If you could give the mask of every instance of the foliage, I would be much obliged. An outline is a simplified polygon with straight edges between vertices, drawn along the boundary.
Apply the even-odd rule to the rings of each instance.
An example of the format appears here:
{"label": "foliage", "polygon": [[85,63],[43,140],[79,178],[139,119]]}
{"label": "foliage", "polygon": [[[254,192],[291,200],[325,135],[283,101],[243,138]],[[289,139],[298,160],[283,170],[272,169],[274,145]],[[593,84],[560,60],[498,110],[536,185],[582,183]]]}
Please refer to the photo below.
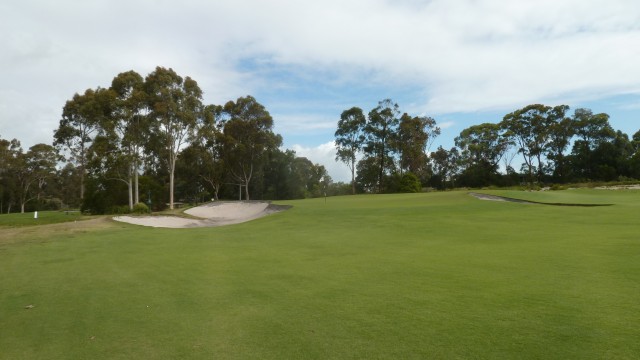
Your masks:
{"label": "foliage", "polygon": [[268,151],[280,147],[283,138],[272,132],[273,120],[268,111],[251,96],[238,98],[236,102],[230,101],[226,103],[223,110],[225,118],[223,125],[222,145],[225,163],[234,181],[245,188],[245,200],[250,200],[249,188],[254,175],[264,165]]}
{"label": "foliage", "polygon": [[[543,162],[543,155],[548,152],[551,145],[552,139],[557,140],[556,147],[564,145],[561,141],[557,141],[562,139],[560,135],[552,136],[552,130],[565,130],[561,125],[569,108],[565,105],[551,107],[539,104],[533,104],[525,107],[521,109],[506,115],[500,125],[505,131],[504,137],[513,140],[524,160],[528,170],[528,178],[531,186],[534,182],[534,177],[533,170],[535,166],[538,170],[536,175],[537,181],[541,181],[544,173],[545,166]],[[534,163],[534,159],[537,160],[536,166]]]}
{"label": "foliage", "polygon": [[140,202],[138,203],[136,203],[131,211],[131,213],[136,214],[148,214],[150,211],[149,207],[144,203]]}
{"label": "foliage", "polygon": [[375,186],[377,192],[383,192],[385,188],[384,179],[394,171],[394,165],[392,158],[393,145],[397,134],[397,129],[399,122],[399,106],[390,99],[386,99],[379,102],[377,107],[371,110],[368,115],[368,120],[365,126],[366,140],[364,149],[367,157],[375,159],[370,164],[376,173]]}
{"label": "foliage", "polygon": [[[411,116],[406,113],[400,115],[399,106],[390,99],[386,99],[379,102],[377,107],[371,110],[366,118],[360,108],[352,107],[342,113],[335,133],[337,154],[336,159],[346,163],[352,173],[352,191],[354,195],[357,189],[366,192],[393,192],[398,191],[398,184],[404,173],[410,172],[418,176],[420,182],[426,184],[431,176],[430,158],[427,151],[434,139],[440,134],[440,129],[436,125],[436,121],[432,118],[424,116]],[[360,160],[356,162],[360,154]]]}
{"label": "foliage", "polygon": [[154,150],[159,158],[165,160],[169,173],[169,206],[172,210],[174,206],[174,186],[176,162],[179,154],[183,147],[187,142],[189,135],[194,131],[202,106],[201,100],[202,92],[196,81],[189,77],[183,78],[170,68],[156,67],[155,71],[149,74],[145,79],[145,86],[151,111],[150,115],[153,120],[151,124],[152,128],[151,134],[155,137],[153,143],[157,146]]}
{"label": "foliage", "polygon": [[336,161],[341,161],[345,163],[351,171],[352,182],[352,194],[356,194],[355,174],[358,154],[362,151],[365,140],[365,133],[366,119],[361,108],[353,107],[350,109],[343,111],[340,117],[335,134],[336,154]]}
{"label": "foliage", "polygon": [[455,140],[456,146],[460,147],[460,161],[464,167],[459,177],[459,181],[460,185],[474,187],[485,186],[495,182],[495,180],[498,176],[498,165],[511,143],[509,139],[501,135],[499,125],[491,123],[484,123],[479,125],[475,125],[463,130]]}
{"label": "foliage", "polygon": [[85,186],[84,182],[87,170],[87,153],[91,144],[93,139],[100,129],[100,125],[104,120],[110,116],[113,94],[109,89],[99,88],[95,90],[89,88],[81,95],[77,93],[64,106],[59,126],[54,133],[54,144],[62,151],[67,151],[70,156],[69,160],[73,162],[78,169],[78,173],[80,177],[79,186],[79,195],[80,199],[84,199]]}
{"label": "foliage", "polygon": [[421,182],[417,176],[410,172],[408,172],[401,175],[399,174],[395,175],[393,180],[394,187],[392,188],[394,193],[416,193],[421,192],[422,188]]}

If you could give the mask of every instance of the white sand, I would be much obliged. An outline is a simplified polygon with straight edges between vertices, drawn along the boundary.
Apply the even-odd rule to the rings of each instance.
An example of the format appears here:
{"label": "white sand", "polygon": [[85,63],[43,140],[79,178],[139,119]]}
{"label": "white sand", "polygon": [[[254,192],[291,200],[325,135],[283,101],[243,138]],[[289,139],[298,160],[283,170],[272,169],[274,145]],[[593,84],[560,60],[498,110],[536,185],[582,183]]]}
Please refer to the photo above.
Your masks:
{"label": "white sand", "polygon": [[132,224],[154,227],[173,228],[177,228],[196,227],[202,220],[189,219],[172,216],[145,216],[141,217],[127,216],[119,216],[112,219],[122,222],[126,222]]}
{"label": "white sand", "polygon": [[241,223],[262,217],[277,211],[269,208],[270,203],[264,202],[217,202],[206,204],[186,210],[185,213],[203,219],[190,219],[172,216],[122,216],[114,217],[113,220],[139,225],[155,227],[174,228],[207,227],[211,227]]}
{"label": "white sand", "polygon": [[207,219],[220,219],[229,220],[249,218],[260,214],[265,211],[269,204],[265,202],[215,202],[185,210],[187,211],[184,212],[190,215]]}

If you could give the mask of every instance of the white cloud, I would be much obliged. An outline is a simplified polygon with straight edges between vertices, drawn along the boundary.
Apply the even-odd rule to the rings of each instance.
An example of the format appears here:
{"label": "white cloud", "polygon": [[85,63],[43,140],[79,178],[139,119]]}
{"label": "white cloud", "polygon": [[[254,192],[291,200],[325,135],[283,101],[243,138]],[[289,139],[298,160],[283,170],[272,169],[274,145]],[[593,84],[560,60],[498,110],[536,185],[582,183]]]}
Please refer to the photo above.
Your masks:
{"label": "white cloud", "polygon": [[[418,113],[440,114],[516,108],[533,102],[562,103],[603,98],[621,94],[640,94],[640,32],[640,2],[633,0],[526,0],[505,2],[501,0],[400,0],[328,0],[320,2],[285,0],[264,1],[254,0],[220,1],[187,0],[180,3],[148,0],[74,1],[21,0],[0,2],[0,96],[0,137],[17,137],[27,142],[50,142],[65,100],[89,87],[106,87],[117,73],[133,69],[146,76],[157,65],[174,68],[180,75],[194,77],[204,90],[207,103],[219,103],[258,91],[275,94],[295,80],[321,84],[331,81],[333,85],[346,91],[354,85],[368,84],[390,90],[388,96],[395,98],[393,91],[416,87],[419,93]],[[303,102],[278,118],[281,133],[325,130],[336,121],[325,118],[317,107],[307,110]],[[277,79],[256,69],[255,64],[269,68],[295,68],[294,79]],[[341,92],[331,95],[335,100],[347,97]],[[328,79],[321,74],[335,75]]]}
{"label": "white cloud", "polygon": [[275,131],[279,133],[281,128],[289,133],[307,133],[317,131],[335,130],[336,126],[337,120],[327,120],[325,116],[319,115],[295,114],[272,114],[275,120]]}
{"label": "white cloud", "polygon": [[446,122],[439,123],[436,125],[442,129],[447,129],[452,127],[455,126],[455,122],[453,121],[444,121]]}
{"label": "white cloud", "polygon": [[339,181],[349,183],[351,182],[351,173],[349,169],[345,164],[335,161],[336,154],[335,143],[332,141],[313,147],[309,147],[297,144],[293,145],[291,148],[295,151],[297,156],[301,157],[305,157],[314,163],[315,163],[325,166],[325,167],[335,183]]}

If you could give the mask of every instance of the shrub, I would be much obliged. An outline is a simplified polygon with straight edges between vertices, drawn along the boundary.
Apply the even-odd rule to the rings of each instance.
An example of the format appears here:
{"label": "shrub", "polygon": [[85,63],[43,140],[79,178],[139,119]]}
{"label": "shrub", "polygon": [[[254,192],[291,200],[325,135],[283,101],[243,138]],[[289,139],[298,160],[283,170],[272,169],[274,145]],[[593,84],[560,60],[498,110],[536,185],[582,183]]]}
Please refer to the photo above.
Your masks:
{"label": "shrub", "polygon": [[109,213],[111,214],[118,215],[125,214],[129,214],[131,211],[127,205],[124,205],[120,206],[112,206],[110,209]]}
{"label": "shrub", "polygon": [[149,209],[147,205],[145,203],[139,202],[134,205],[132,210],[131,212],[135,214],[145,214],[149,213]]}
{"label": "shrub", "polygon": [[404,174],[400,180],[399,188],[399,192],[408,193],[417,193],[421,191],[422,187],[420,181],[416,175],[409,172]]}

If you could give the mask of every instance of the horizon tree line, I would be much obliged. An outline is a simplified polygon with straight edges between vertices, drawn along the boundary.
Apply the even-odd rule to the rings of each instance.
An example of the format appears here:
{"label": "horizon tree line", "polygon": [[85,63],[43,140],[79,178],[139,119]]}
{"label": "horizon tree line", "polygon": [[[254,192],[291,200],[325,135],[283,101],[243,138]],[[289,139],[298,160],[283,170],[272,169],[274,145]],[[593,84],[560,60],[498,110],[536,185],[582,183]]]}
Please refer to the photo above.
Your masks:
{"label": "horizon tree line", "polygon": [[[353,107],[342,112],[335,131],[336,160],[345,163],[351,171],[351,192],[417,192],[426,187],[441,189],[461,187],[505,186],[524,185],[529,187],[576,182],[640,179],[640,130],[631,137],[610,127],[608,114],[602,113],[594,114],[590,109],[578,108],[570,117],[568,105],[551,106],[532,104],[507,114],[497,123],[483,123],[465,128],[455,139],[455,146],[449,150],[440,146],[431,153],[430,146],[441,131],[432,117],[400,114],[399,105],[386,98],[365,117],[361,108]],[[522,163],[517,170],[512,166],[515,159],[522,159]]]}
{"label": "horizon tree line", "polygon": [[[171,69],[157,67],[144,78],[134,71],[119,73],[108,88],[89,89],[75,95],[64,104],[58,128],[54,131],[52,144],[37,144],[24,151],[19,141],[0,139],[0,213],[14,209],[76,207],[95,213],[132,210],[139,203],[151,205],[154,209],[173,208],[176,202],[226,198],[290,199],[352,193],[419,192],[425,187],[438,188],[526,185],[530,187],[575,182],[640,179],[640,130],[631,137],[612,128],[607,114],[578,107],[571,116],[567,105],[551,106],[533,104],[506,114],[500,122],[474,125],[462,130],[451,149],[429,150],[441,131],[434,118],[401,112],[398,104],[389,99],[382,100],[366,114],[361,108],[353,107],[341,112],[335,133],[336,160],[345,163],[351,171],[351,184],[333,183],[324,166],[296,156],[293,150],[281,150],[282,136],[273,132],[274,121],[266,108],[250,95],[221,105],[203,104],[201,89],[194,79],[180,76]],[[512,166],[515,159],[523,160],[520,165]]]}

